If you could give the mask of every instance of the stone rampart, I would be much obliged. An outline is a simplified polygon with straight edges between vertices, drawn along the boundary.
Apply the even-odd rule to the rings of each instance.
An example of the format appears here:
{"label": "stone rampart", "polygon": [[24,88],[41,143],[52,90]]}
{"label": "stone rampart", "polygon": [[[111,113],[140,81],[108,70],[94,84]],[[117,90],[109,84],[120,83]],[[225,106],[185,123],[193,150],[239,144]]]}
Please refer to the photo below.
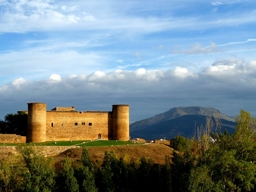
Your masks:
{"label": "stone rampart", "polygon": [[[80,148],[80,146],[33,146],[33,147],[38,153],[42,154],[46,157],[53,156],[57,155],[69,149],[76,148]],[[0,146],[0,160],[2,156],[2,158],[6,158],[7,156],[11,154],[18,155],[19,153],[16,146]]]}
{"label": "stone rampart", "polygon": [[26,136],[22,136],[14,134],[0,134],[0,143],[26,143]]}
{"label": "stone rampart", "polygon": [[46,141],[59,141],[82,140],[90,140],[101,139],[105,140],[112,139],[112,117],[111,112],[87,112],[69,111],[71,112],[65,111],[47,111],[46,126]]}

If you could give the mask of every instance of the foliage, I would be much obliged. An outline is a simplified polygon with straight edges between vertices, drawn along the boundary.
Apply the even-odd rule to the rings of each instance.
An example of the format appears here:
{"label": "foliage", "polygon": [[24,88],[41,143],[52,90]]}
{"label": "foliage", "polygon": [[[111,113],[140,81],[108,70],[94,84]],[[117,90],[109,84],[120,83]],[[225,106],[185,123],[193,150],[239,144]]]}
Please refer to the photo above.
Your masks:
{"label": "foliage", "polygon": [[81,158],[82,165],[77,165],[75,169],[75,175],[78,181],[80,187],[80,191],[89,192],[97,192],[98,190],[96,186],[95,179],[93,163],[91,161],[90,156],[86,148],[84,146],[83,148]]}
{"label": "foliage", "polygon": [[26,168],[22,176],[24,181],[21,187],[22,191],[41,192],[47,192],[54,191],[55,187],[55,183],[56,175],[54,167],[53,159],[44,157],[42,151],[38,148],[34,146],[21,146],[17,148],[19,149],[18,150],[21,154],[23,158],[25,165]]}
{"label": "foliage", "polygon": [[[241,110],[239,117],[237,117],[237,125],[235,133],[229,136],[228,132],[221,134],[216,133],[212,135],[215,139],[213,143],[208,139],[207,148],[201,148],[201,142],[203,138],[199,138],[198,145],[200,150],[193,150],[192,143],[193,139],[187,140],[188,139],[178,137],[174,139],[173,144],[176,150],[174,154],[172,169],[173,177],[172,179],[173,183],[173,190],[176,191],[251,191],[255,189],[256,179],[256,160],[255,123],[255,119],[251,118],[249,113]],[[209,135],[202,134],[202,137],[209,138]]]}
{"label": "foliage", "polygon": [[59,180],[59,185],[58,187],[60,191],[67,192],[77,192],[79,191],[79,187],[78,182],[75,176],[74,175],[74,168],[72,167],[72,163],[70,159],[68,158],[66,158],[63,163],[62,169],[59,175],[58,182]]}
{"label": "foliage", "polygon": [[83,164],[83,166],[90,168],[88,169],[91,170],[92,170],[93,166],[92,162],[91,161],[90,156],[87,149],[84,147],[83,147],[82,151],[81,160]]}
{"label": "foliage", "polygon": [[10,192],[15,191],[20,188],[21,183],[20,176],[23,172],[22,168],[19,166],[14,165],[11,159],[7,159],[9,160],[3,160],[0,165],[0,190],[3,191],[7,192],[8,191]]}
{"label": "foliage", "polygon": [[15,114],[7,114],[5,117],[5,121],[0,121],[0,131],[1,133],[12,134],[23,135],[24,137],[27,133],[27,114],[24,112],[19,112]]}
{"label": "foliage", "polygon": [[[166,165],[160,165],[156,164],[149,158],[143,156],[140,160],[136,160],[125,157],[119,157],[112,151],[106,151],[103,162],[91,162],[90,155],[85,147],[82,148],[82,152],[81,159],[73,162],[68,158],[61,162],[61,166],[55,168],[52,159],[44,156],[39,146],[29,146],[23,145],[16,148],[22,156],[22,161],[2,161],[0,164],[0,191],[67,191],[114,192],[161,191],[165,192],[174,191],[191,191],[195,192],[200,191],[256,191],[256,137],[255,132],[256,122],[255,118],[251,118],[249,112],[241,111],[237,121],[236,130],[232,136],[227,132],[210,134],[210,132],[204,132],[198,140],[193,139],[189,139],[179,136],[171,141],[171,146],[174,150],[173,157],[166,157]],[[211,141],[209,138],[215,138]]]}

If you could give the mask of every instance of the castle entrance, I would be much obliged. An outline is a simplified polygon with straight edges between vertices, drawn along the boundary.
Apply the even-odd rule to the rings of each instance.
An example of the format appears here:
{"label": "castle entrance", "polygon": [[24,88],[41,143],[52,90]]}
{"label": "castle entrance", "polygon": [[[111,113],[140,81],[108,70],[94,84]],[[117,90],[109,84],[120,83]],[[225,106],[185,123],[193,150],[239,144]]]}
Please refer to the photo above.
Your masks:
{"label": "castle entrance", "polygon": [[100,133],[98,135],[98,139],[101,139],[102,137]]}

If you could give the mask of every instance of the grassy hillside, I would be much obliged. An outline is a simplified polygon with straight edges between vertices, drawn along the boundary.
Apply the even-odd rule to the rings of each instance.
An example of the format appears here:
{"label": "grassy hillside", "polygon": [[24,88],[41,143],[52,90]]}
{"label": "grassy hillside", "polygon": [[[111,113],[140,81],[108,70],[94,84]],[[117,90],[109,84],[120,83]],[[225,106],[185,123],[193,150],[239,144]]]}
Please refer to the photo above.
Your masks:
{"label": "grassy hillside", "polygon": [[[45,152],[46,156],[53,156],[57,163],[58,162],[63,160],[67,157],[71,158],[74,161],[80,159],[82,152],[81,145],[87,148],[93,162],[97,161],[101,162],[104,157],[105,151],[114,151],[118,158],[125,156],[126,160],[130,161],[131,160],[138,160],[142,158],[140,157],[150,158],[157,164],[165,164],[165,157],[167,156],[172,157],[172,150],[169,145],[169,141],[158,141],[158,143],[152,143],[148,144],[128,142],[118,141],[75,141],[71,142],[55,142],[49,142],[38,144],[37,146],[39,150],[46,150],[49,152]],[[12,144],[8,145],[9,144],[3,144],[0,148],[0,159],[5,159],[9,156],[17,155],[16,147]]]}
{"label": "grassy hillside", "polygon": [[[154,161],[154,163],[160,164],[164,164],[165,162],[165,157],[167,156],[171,157],[172,155],[172,147],[171,149],[168,145],[162,144],[157,144],[156,143],[152,144],[137,145],[131,146],[107,146],[93,147],[89,147],[87,148],[89,153],[92,160],[92,161],[96,161],[97,160],[101,162],[103,159],[106,150],[107,151],[114,151],[118,158],[125,156],[126,160],[129,160],[134,159],[135,161],[140,159],[141,157],[150,158]],[[82,149],[80,148],[76,148],[74,149],[70,149],[65,151],[54,157],[56,161],[60,161],[66,159],[64,158],[68,157],[74,160],[79,159],[80,159],[82,153]]]}

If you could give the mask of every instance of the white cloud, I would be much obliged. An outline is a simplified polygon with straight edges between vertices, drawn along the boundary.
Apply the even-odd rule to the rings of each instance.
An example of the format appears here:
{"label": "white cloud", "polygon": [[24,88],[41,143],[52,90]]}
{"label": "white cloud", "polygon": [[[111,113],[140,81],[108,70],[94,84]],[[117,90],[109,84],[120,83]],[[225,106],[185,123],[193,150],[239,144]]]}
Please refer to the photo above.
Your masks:
{"label": "white cloud", "polygon": [[250,61],[247,65],[248,70],[252,71],[250,72],[255,72],[256,70],[256,60],[251,60],[253,61]]}
{"label": "white cloud", "polygon": [[[152,15],[143,14],[143,10],[149,13],[155,10],[155,6],[159,6],[159,2],[156,2],[146,8],[142,7],[145,5],[135,2],[126,3],[127,7],[119,2],[115,1],[111,1],[107,3],[90,1],[83,2],[79,1],[72,1],[68,2],[62,1],[39,1],[41,0],[27,1],[17,0],[10,3],[7,0],[2,3],[3,11],[0,15],[0,32],[6,33],[13,32],[21,33],[33,31],[72,31],[77,30],[81,31],[98,30],[102,32],[109,32],[114,35],[121,35],[123,38],[128,37],[130,38],[135,35],[148,34],[173,30],[195,30],[195,26],[200,30],[229,26],[255,22],[255,12],[242,12],[239,16],[230,14],[226,15],[220,15],[219,18],[222,18],[221,22],[210,16],[194,16],[189,15],[181,16],[173,16],[173,14],[167,14],[166,16]],[[178,6],[176,2],[162,2],[164,11],[166,6],[171,9],[171,7],[177,8],[176,12],[183,8]],[[144,9],[136,14],[131,14],[136,6],[140,6]],[[212,4],[221,4],[222,2],[216,2]]]}
{"label": "white cloud", "polygon": [[191,75],[191,74],[188,70],[187,68],[180,67],[176,67],[174,71],[175,76],[182,78],[184,78]]}
{"label": "white cloud", "polygon": [[12,82],[12,86],[13,85],[18,88],[20,88],[20,86],[23,86],[21,85],[26,83],[26,80],[23,78],[19,78],[15,80]]}
{"label": "white cloud", "polygon": [[32,1],[27,1],[19,0],[8,3],[8,0],[1,5],[4,7],[2,14],[0,14],[0,22],[1,20],[0,28],[0,32],[24,32],[36,30],[47,30],[52,29],[56,30],[60,27],[68,26],[69,25],[78,23],[82,19],[85,21],[93,21],[93,16],[88,13],[85,15],[74,14],[77,8],[76,6],[69,7],[64,5],[62,6],[53,1],[42,1],[38,0]]}
{"label": "white cloud", "polygon": [[248,39],[244,41],[232,42],[227,43],[219,45],[219,47],[225,46],[236,45],[244,44],[254,42],[256,42],[256,39]]}
{"label": "white cloud", "polygon": [[104,72],[100,71],[97,71],[95,72],[87,78],[91,81],[102,79],[104,78],[105,80],[106,74]]}
{"label": "white cloud", "polygon": [[49,79],[49,82],[52,82],[50,83],[55,82],[61,82],[62,80],[61,76],[57,74],[53,74],[49,77],[48,81]]}
{"label": "white cloud", "polygon": [[146,69],[144,68],[139,68],[139,69],[135,71],[135,75],[139,77],[145,75],[146,73]]}

